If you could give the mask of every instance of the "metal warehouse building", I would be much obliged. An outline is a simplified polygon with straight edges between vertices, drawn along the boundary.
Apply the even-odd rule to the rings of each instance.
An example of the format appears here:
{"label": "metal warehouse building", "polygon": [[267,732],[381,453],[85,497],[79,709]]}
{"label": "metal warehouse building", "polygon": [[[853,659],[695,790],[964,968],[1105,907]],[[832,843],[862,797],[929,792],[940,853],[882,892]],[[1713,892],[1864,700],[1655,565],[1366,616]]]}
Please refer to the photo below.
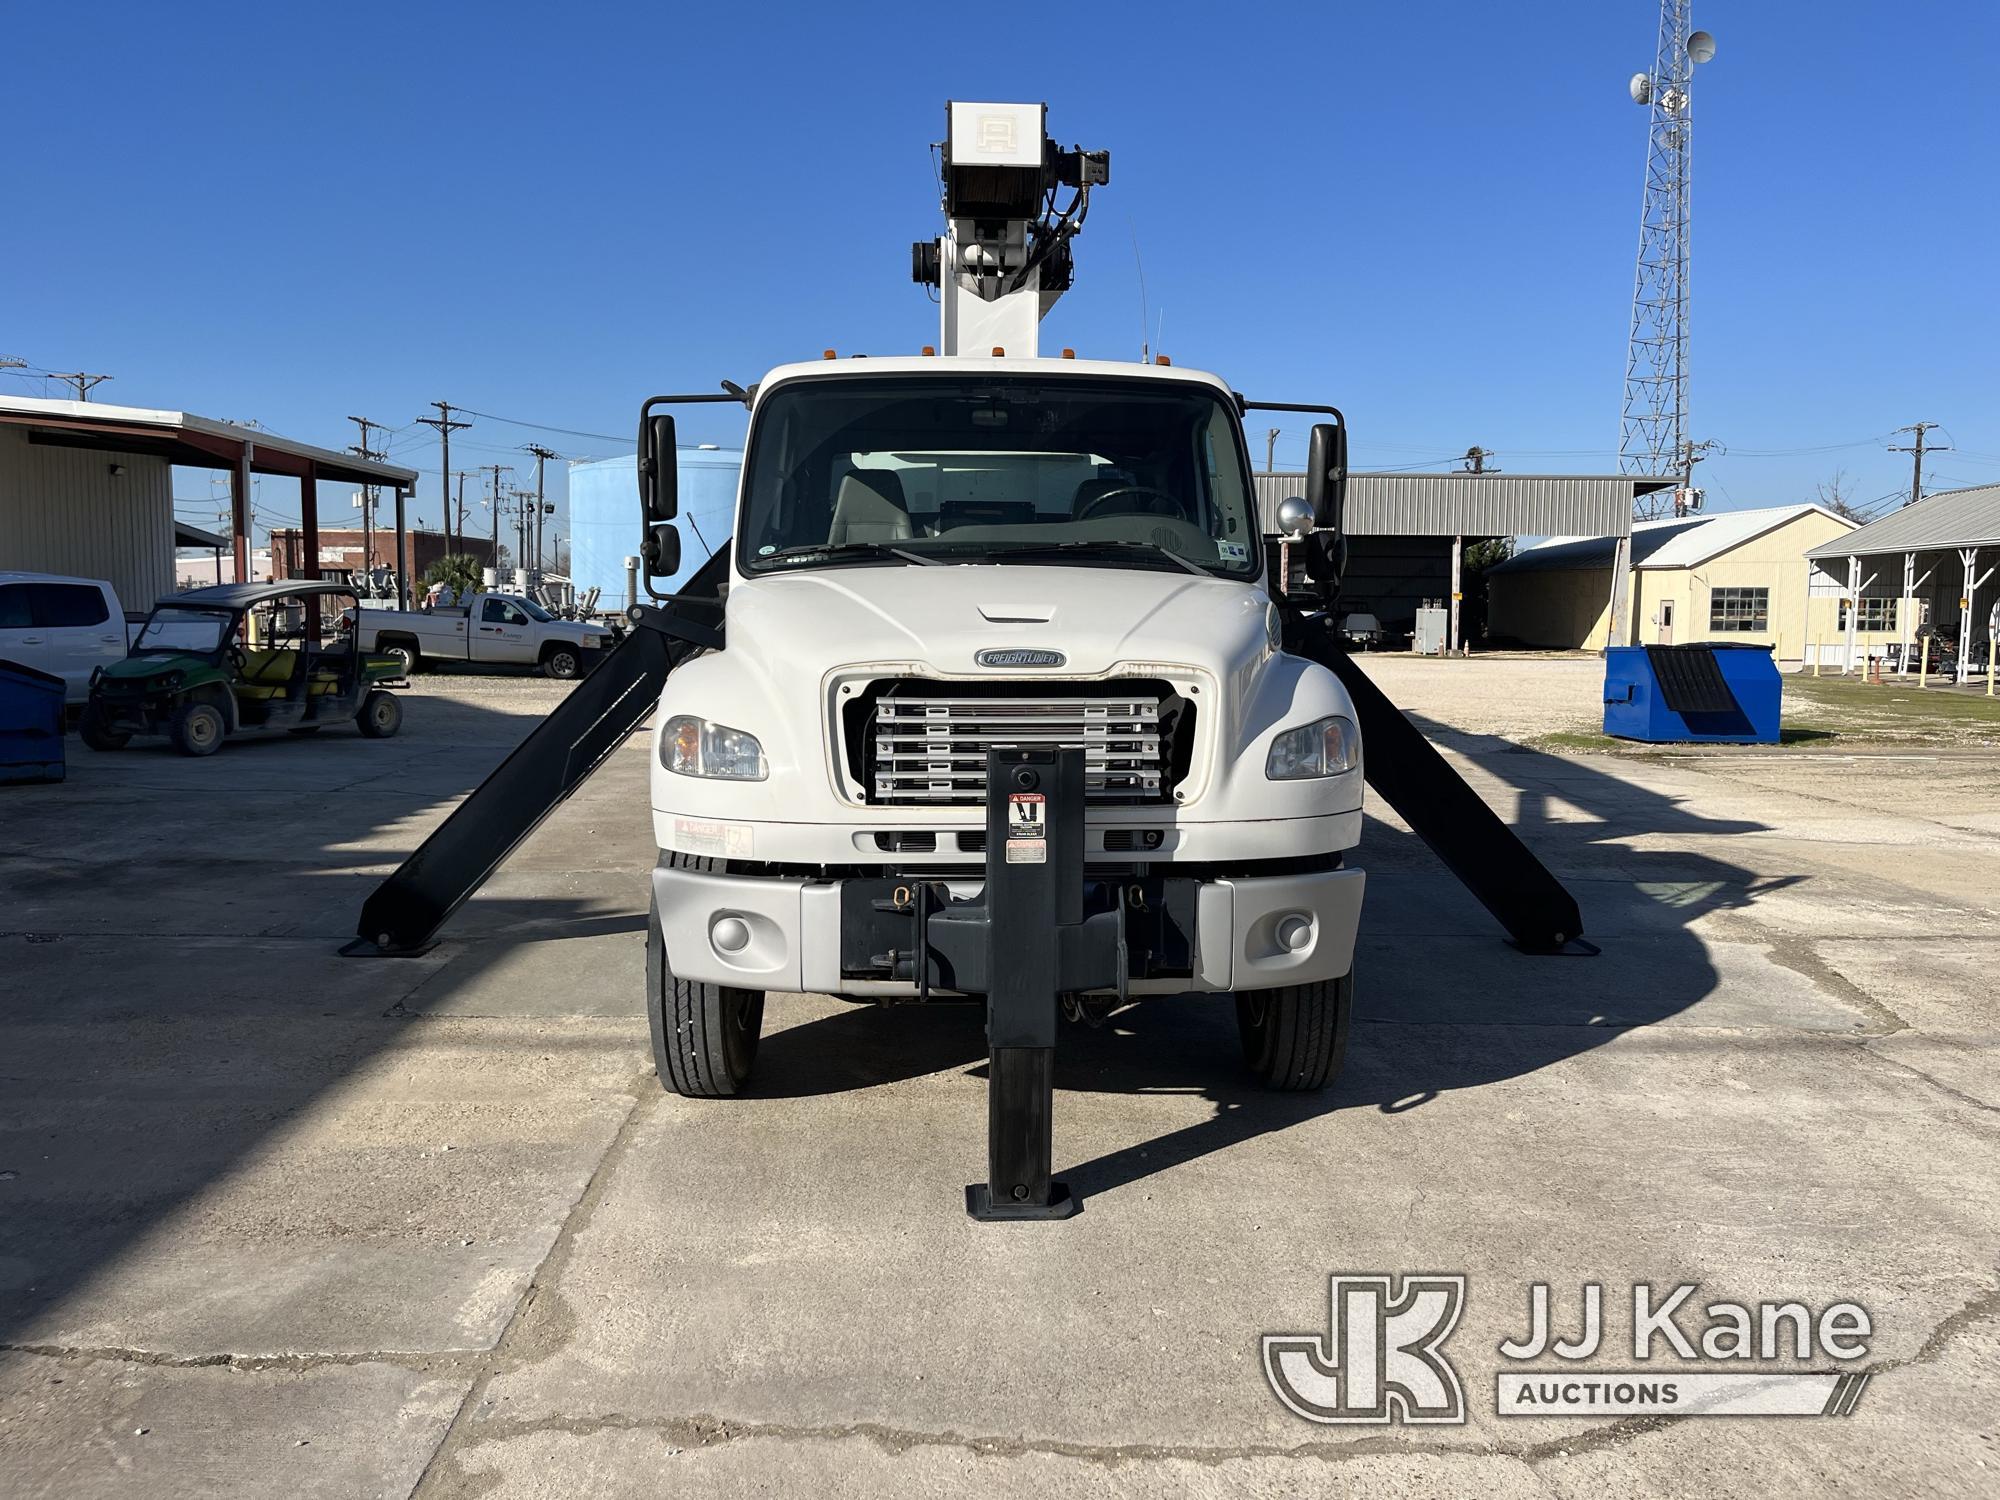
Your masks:
{"label": "metal warehouse building", "polygon": [[177,466],[224,470],[231,475],[233,526],[229,542],[240,578],[248,564],[249,494],[253,474],[296,478],[309,555],[317,555],[319,480],[382,486],[396,493],[396,531],[402,532],[403,498],[417,477],[411,469],[370,462],[258,430],[182,412],[0,395],[0,569],[64,574],[109,580],[127,610],[145,610],[176,587],[176,542],[171,470]]}
{"label": "metal warehouse building", "polygon": [[[1418,607],[1428,598],[1450,602],[1450,646],[1455,650],[1461,639],[1459,587],[1464,546],[1471,542],[1512,536],[1606,536],[1621,554],[1629,538],[1635,498],[1674,485],[1671,477],[1585,475],[1354,473],[1350,477],[1343,525],[1349,539],[1349,563],[1341,594],[1347,609],[1375,614],[1391,632],[1409,629]],[[1255,479],[1260,514],[1269,537],[1278,500],[1304,492],[1303,473],[1260,473]]]}
{"label": "metal warehouse building", "polygon": [[1704,641],[1768,644],[1782,661],[1804,661],[1811,636],[1811,601],[1803,559],[1808,549],[1850,532],[1855,524],[1817,505],[1801,504],[1638,522],[1629,537],[1555,538],[1523,550],[1487,573],[1489,632],[1494,638],[1537,647],[1600,649],[1612,639],[1613,560],[1624,542],[1629,566],[1618,618],[1624,643],[1660,645]]}

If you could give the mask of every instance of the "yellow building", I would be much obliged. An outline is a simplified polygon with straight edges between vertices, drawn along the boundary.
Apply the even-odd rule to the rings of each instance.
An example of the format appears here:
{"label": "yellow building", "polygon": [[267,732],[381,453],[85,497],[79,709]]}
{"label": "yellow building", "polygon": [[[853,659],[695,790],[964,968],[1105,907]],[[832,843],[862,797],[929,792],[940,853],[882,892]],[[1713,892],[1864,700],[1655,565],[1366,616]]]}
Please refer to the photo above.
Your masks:
{"label": "yellow building", "polygon": [[[1805,553],[1853,530],[1855,524],[1818,505],[1800,504],[1636,523],[1630,539],[1630,565],[1619,605],[1625,644],[1672,644],[1700,641],[1770,644],[1779,662],[1804,662],[1823,603],[1830,612],[1838,601],[1817,599]],[[1600,649],[1610,641],[1614,564],[1621,538],[1552,538],[1487,571],[1489,638],[1531,646]]]}

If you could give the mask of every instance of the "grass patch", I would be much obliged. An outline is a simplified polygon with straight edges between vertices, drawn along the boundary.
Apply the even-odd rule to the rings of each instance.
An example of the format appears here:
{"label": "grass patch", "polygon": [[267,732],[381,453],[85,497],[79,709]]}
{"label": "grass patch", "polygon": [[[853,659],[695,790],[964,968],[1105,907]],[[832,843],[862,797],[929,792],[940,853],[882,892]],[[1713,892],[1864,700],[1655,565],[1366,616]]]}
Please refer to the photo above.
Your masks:
{"label": "grass patch", "polygon": [[[1780,745],[1805,749],[1917,748],[1975,748],[2000,746],[2000,698],[1989,699],[1980,694],[1887,681],[1879,685],[1854,679],[1792,675],[1784,678]],[[1530,748],[1556,753],[1655,754],[1666,748],[1615,738],[1594,730],[1558,730],[1528,740]]]}

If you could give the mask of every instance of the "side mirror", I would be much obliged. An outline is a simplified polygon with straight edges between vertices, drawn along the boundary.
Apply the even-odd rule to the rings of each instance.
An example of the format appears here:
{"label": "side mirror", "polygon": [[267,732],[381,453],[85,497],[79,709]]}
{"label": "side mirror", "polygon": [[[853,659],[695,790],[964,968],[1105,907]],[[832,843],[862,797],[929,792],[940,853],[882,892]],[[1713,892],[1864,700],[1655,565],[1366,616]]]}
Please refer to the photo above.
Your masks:
{"label": "side mirror", "polygon": [[643,564],[648,577],[654,579],[669,579],[679,570],[681,563],[681,545],[677,528],[669,522],[648,524],[642,547]]}
{"label": "side mirror", "polygon": [[639,438],[638,475],[643,515],[649,524],[674,520],[678,511],[675,422],[671,414],[643,414]]}
{"label": "side mirror", "polygon": [[1311,504],[1302,496],[1289,496],[1278,503],[1274,519],[1277,531],[1286,541],[1299,541],[1314,529],[1314,513]]}
{"label": "side mirror", "polygon": [[1341,424],[1321,423],[1313,425],[1310,435],[1306,498],[1311,508],[1316,530],[1337,532],[1342,530],[1348,471],[1347,429]]}

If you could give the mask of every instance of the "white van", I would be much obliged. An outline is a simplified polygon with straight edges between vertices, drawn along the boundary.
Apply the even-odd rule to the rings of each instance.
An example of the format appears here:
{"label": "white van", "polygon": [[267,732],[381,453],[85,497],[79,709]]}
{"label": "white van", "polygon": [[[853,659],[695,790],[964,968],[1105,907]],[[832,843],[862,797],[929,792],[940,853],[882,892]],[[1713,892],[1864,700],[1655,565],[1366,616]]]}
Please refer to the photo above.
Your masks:
{"label": "white van", "polygon": [[122,659],[128,652],[128,624],[112,584],[99,580],[26,572],[0,572],[0,659],[15,661],[64,679],[67,704],[80,705],[88,699],[91,675],[98,666]]}

